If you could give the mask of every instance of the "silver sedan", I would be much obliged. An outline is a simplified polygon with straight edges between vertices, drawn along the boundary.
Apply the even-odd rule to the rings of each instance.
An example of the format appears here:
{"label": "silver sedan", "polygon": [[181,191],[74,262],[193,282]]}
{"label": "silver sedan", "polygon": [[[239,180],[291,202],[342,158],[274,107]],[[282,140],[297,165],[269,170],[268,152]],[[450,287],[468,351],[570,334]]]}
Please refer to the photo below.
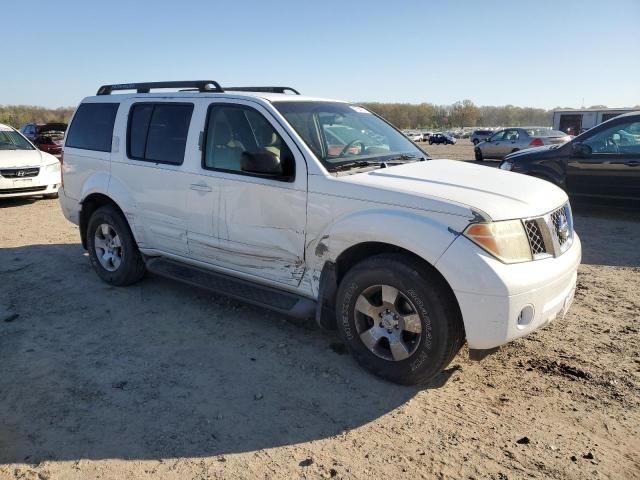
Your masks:
{"label": "silver sedan", "polygon": [[561,144],[568,141],[572,138],[563,132],[544,127],[516,127],[501,130],[495,133],[474,148],[476,161],[481,161],[486,158],[497,159],[501,159],[510,153],[524,149],[548,145]]}

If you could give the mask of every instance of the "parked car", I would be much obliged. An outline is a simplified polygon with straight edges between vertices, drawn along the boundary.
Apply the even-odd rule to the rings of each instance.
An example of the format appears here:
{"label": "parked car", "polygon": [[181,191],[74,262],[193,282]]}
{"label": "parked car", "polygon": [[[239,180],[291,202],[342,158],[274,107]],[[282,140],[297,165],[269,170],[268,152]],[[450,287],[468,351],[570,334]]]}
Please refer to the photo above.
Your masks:
{"label": "parked car", "polygon": [[[229,95],[216,81],[185,81],[102,86],[96,96],[85,98],[74,113],[66,138],[63,168],[65,182],[59,198],[65,217],[79,226],[80,239],[98,276],[111,285],[122,286],[140,282],[146,270],[292,315],[315,318],[322,327],[335,328],[356,360],[371,372],[398,383],[411,384],[428,380],[443,370],[466,341],[472,350],[490,349],[530,333],[565,314],[573,298],[581,252],[566,193],[550,183],[509,172],[450,160],[433,161],[391,125],[359,105],[309,97],[235,90]],[[192,92],[167,92],[168,88],[198,88]],[[133,93],[110,95],[131,88]],[[532,228],[543,237],[533,239]]]}
{"label": "parked car", "polygon": [[64,136],[68,124],[63,123],[49,123],[45,124],[27,123],[20,128],[20,132],[41,150],[54,155],[61,155]]}
{"label": "parked car", "polygon": [[476,145],[481,142],[484,141],[491,136],[494,132],[493,130],[483,129],[478,129],[473,131],[470,138],[473,144]]}
{"label": "parked car", "polygon": [[526,174],[547,180],[564,189],[571,195],[578,196],[611,197],[640,200],[640,112],[636,111],[616,117],[592,128],[563,145],[552,145],[509,154],[501,164],[499,168]]}
{"label": "parked car", "polygon": [[422,142],[423,140],[423,135],[421,132],[411,131],[404,131],[405,136],[414,142]]}
{"label": "parked car", "polygon": [[498,131],[484,141],[478,144],[474,149],[476,161],[482,161],[485,159],[502,159],[508,154],[521,150],[546,145],[557,145],[568,142],[571,138],[566,133],[548,128],[544,127],[518,127],[516,128],[509,128]]}
{"label": "parked car", "polygon": [[61,170],[59,160],[50,154],[39,150],[25,137],[16,130],[9,126],[0,124],[0,198],[34,196],[42,195],[49,198],[57,197],[58,188],[61,184]]}
{"label": "parked car", "polygon": [[452,144],[450,145],[456,144],[457,140],[453,136],[446,134],[438,133],[434,133],[429,138],[429,145],[436,144]]}

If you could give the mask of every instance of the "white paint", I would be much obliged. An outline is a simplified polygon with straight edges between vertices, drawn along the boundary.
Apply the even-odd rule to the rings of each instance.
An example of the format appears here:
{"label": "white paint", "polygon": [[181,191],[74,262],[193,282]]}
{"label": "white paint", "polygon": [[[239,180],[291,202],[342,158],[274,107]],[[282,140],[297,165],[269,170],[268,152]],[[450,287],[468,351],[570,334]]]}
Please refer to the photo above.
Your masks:
{"label": "white paint", "polygon": [[[121,102],[113,134],[123,142],[113,154],[65,149],[65,188],[60,202],[68,219],[77,223],[80,201],[94,191],[110,196],[124,211],[142,251],[150,255],[163,255],[315,298],[318,294],[319,276],[326,261],[335,261],[346,249],[364,242],[382,242],[403,247],[435,266],[450,284],[462,309],[469,346],[490,349],[539,328],[561,311],[574,284],[581,253],[578,237],[569,251],[557,258],[506,266],[460,235],[470,222],[526,218],[548,213],[568,201],[564,192],[547,182],[505,171],[445,160],[413,163],[349,175],[329,174],[298,135],[269,101],[273,100],[308,101],[308,97],[272,94],[186,92],[182,93],[111,95],[84,99],[91,102]],[[296,176],[292,183],[202,169],[198,141],[204,129],[207,109],[212,102],[249,105],[261,112],[284,139],[295,156]],[[182,166],[156,164],[129,159],[126,150],[127,120],[131,104],[137,101],[189,102],[195,105]],[[523,305],[535,305],[535,317],[526,328],[516,329],[517,315]]]}

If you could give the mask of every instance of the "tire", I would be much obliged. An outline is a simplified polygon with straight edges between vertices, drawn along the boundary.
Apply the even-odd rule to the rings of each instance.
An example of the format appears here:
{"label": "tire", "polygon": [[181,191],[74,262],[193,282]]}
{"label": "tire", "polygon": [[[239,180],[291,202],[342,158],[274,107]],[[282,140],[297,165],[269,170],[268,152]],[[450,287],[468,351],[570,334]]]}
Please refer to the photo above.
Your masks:
{"label": "tire", "polygon": [[475,139],[471,142],[475,145],[473,146],[477,146],[480,143],[478,139]]}
{"label": "tire", "polygon": [[430,145],[434,144],[433,143],[430,139],[429,144]]}
{"label": "tire", "polygon": [[[349,351],[360,365],[376,375],[399,384],[410,385],[428,381],[440,373],[456,355],[465,340],[464,329],[459,309],[451,291],[436,274],[416,265],[415,260],[403,254],[381,254],[362,261],[349,270],[339,285],[336,308],[338,330]],[[381,301],[384,296],[389,300],[396,298],[394,303]]]}
{"label": "tire", "polygon": [[475,160],[479,162],[485,161],[484,160],[482,152],[479,148],[475,148],[474,150],[475,156]]}
{"label": "tire", "polygon": [[513,153],[519,151],[519,150],[520,149],[516,148],[514,149],[509,153]]}
{"label": "tire", "polygon": [[[98,209],[91,215],[87,228],[87,246],[91,264],[100,278],[107,283],[117,286],[124,286],[133,284],[142,279],[146,271],[142,256],[139,251],[128,224],[124,217],[111,206],[105,206]],[[105,255],[99,258],[98,251],[111,254],[105,261]]]}

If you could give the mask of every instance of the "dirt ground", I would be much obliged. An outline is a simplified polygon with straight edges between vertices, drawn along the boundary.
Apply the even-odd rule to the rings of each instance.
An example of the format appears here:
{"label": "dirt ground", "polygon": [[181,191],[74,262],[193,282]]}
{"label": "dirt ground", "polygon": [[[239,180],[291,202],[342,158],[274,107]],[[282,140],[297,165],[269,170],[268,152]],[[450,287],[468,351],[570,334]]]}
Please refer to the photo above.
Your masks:
{"label": "dirt ground", "polygon": [[[480,362],[471,362],[465,348],[437,380],[423,388],[402,387],[381,381],[356,366],[334,334],[291,322],[276,314],[153,276],[130,288],[114,288],[98,281],[79,242],[77,229],[63,218],[57,200],[0,200],[0,479],[196,479],[215,478],[566,479],[640,479],[640,213],[576,205],[576,228],[583,240],[584,253],[575,303],[566,318],[509,345]],[[462,147],[428,147],[430,153],[444,156]]]}

